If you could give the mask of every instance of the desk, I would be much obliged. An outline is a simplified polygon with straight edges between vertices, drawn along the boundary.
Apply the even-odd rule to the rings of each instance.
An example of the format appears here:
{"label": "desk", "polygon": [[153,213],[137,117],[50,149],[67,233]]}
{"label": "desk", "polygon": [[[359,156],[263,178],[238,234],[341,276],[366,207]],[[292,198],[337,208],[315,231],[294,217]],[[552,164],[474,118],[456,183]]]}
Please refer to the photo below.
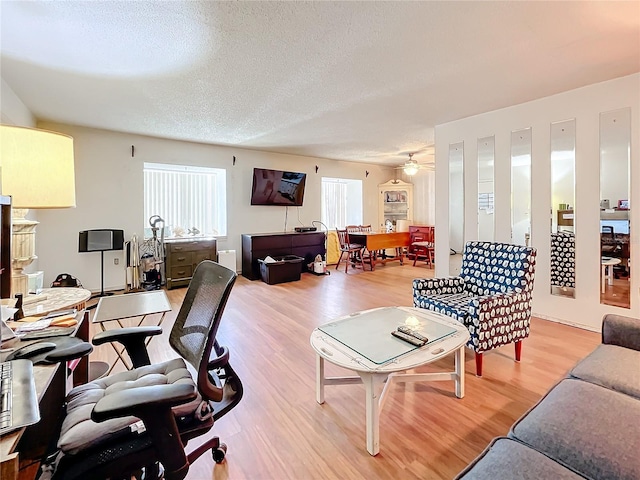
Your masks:
{"label": "desk", "polygon": [[[462,324],[446,316],[423,309],[404,307],[383,307],[349,315],[317,328],[311,334],[310,343],[316,354],[316,399],[319,404],[324,403],[324,386],[364,383],[366,391],[366,423],[367,451],[372,455],[379,454],[379,414],[383,406],[389,386],[395,383],[405,383],[421,381],[432,381],[455,380],[455,396],[461,399],[464,395],[464,347],[469,338],[469,332]],[[339,341],[323,330],[337,325],[340,321],[355,319],[350,336],[367,345],[376,345],[376,354],[381,354],[385,358],[384,354],[393,351],[392,356],[403,346],[402,341],[396,340],[402,345],[390,345],[386,340],[394,341],[390,334],[399,325],[405,323],[429,338],[435,332],[446,330],[453,333],[440,338],[436,335],[431,338],[439,338],[422,347],[408,351],[381,363],[375,363],[358,351],[348,345],[353,343],[344,339]],[[404,373],[407,371],[435,361],[455,352],[455,372],[422,373]],[[359,376],[337,377],[325,378],[324,365],[325,360],[344,368],[355,371]],[[379,335],[385,335],[381,343]]]}
{"label": "desk", "polygon": [[55,288],[44,288],[40,294],[26,297],[23,301],[23,311],[25,316],[42,316],[54,311],[75,308],[81,310],[85,308],[85,303],[91,296],[91,292],[87,289],[67,287],[59,287]]}
{"label": "desk", "polygon": [[349,237],[350,243],[364,245],[367,249],[374,257],[374,261],[371,268],[375,268],[375,263],[386,263],[387,258],[384,256],[379,260],[376,251],[383,250],[390,248],[396,249],[397,255],[394,259],[398,259],[403,265],[404,257],[404,247],[409,247],[410,243],[410,232],[392,232],[388,233],[368,232],[357,232],[353,233],[349,233]]}
{"label": "desk", "polygon": [[[171,305],[164,290],[156,290],[154,291],[117,295],[106,297],[102,297],[99,301],[92,323],[99,323],[103,332],[107,330],[105,323],[111,321],[116,321],[122,329],[124,327],[122,320],[129,318],[140,317],[138,326],[142,325],[147,315],[161,314],[159,319],[156,324],[158,326],[162,325],[166,312],[171,311]],[[128,370],[132,368],[127,361],[122,355],[125,350],[111,343],[119,359],[125,366]],[[117,363],[117,359],[107,372],[108,375],[111,372]]]}
{"label": "desk", "polygon": [[[67,371],[66,365],[56,364],[54,365],[38,365],[34,366],[35,383],[40,407],[41,420],[37,424],[14,431],[2,436],[0,440],[0,479],[5,480],[11,480],[19,478],[35,478],[35,471],[19,471],[19,464],[21,460],[31,462],[41,457],[47,447],[50,440],[55,433],[62,405],[66,395]],[[88,357],[83,357],[77,365],[73,372],[73,380],[75,386],[88,381]],[[84,341],[88,341],[89,333],[88,312],[80,313],[80,318],[75,335]],[[16,338],[3,343],[3,348],[18,348],[28,344]],[[0,355],[2,362],[9,354],[8,352]],[[39,341],[35,339],[32,343]]]}

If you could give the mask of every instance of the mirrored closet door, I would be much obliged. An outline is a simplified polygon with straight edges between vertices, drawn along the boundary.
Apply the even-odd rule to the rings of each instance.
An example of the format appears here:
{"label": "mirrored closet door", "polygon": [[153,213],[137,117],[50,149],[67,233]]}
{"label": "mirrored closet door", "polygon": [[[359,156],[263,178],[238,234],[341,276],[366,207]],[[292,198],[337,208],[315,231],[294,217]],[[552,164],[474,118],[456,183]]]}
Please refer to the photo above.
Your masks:
{"label": "mirrored closet door", "polygon": [[625,108],[600,114],[600,263],[601,303],[630,309],[630,278],[631,274],[630,255],[630,149],[631,127],[631,108]]}
{"label": "mirrored closet door", "polygon": [[478,139],[478,146],[477,150],[478,154],[478,240],[485,241],[494,241],[495,212],[494,203],[494,164],[495,142],[494,136],[487,137]]}
{"label": "mirrored closet door", "polygon": [[511,239],[514,244],[530,246],[531,219],[531,128],[527,128],[511,132]]}
{"label": "mirrored closet door", "polygon": [[551,123],[550,141],[551,185],[551,229],[550,262],[551,294],[560,295],[575,298],[575,213],[575,119]]}
{"label": "mirrored closet door", "polygon": [[464,245],[464,156],[463,141],[458,143],[450,144],[449,151],[449,233],[450,261],[449,269],[450,275],[458,275],[460,271],[462,252]]}

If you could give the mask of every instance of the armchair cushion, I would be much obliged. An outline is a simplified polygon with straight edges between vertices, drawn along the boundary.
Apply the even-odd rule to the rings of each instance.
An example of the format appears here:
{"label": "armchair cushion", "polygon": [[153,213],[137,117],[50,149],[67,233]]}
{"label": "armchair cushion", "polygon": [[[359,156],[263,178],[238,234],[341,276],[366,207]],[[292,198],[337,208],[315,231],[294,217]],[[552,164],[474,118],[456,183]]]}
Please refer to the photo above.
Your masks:
{"label": "armchair cushion", "polygon": [[459,293],[445,294],[432,294],[428,296],[414,296],[414,306],[431,310],[448,316],[466,325],[469,323],[470,304],[474,297],[463,291]]}
{"label": "armchair cushion", "polygon": [[[103,398],[126,389],[155,385],[180,384],[186,383],[195,385],[183,359],[179,358],[164,363],[151,365],[111,375],[77,387],[70,392],[67,398],[67,412],[62,427],[57,447],[64,452],[74,454],[107,441],[114,437],[129,431],[129,426],[137,422],[138,418],[131,416],[111,419],[100,423],[91,420],[91,413],[96,403]],[[176,416],[183,416],[194,412],[201,403],[202,399],[199,394],[194,401],[173,408]]]}

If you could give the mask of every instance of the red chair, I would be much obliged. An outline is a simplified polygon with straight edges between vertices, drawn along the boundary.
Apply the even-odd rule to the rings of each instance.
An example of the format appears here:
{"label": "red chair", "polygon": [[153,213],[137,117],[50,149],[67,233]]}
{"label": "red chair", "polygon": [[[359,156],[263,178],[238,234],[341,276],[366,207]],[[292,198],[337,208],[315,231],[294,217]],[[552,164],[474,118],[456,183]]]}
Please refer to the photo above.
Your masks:
{"label": "red chair", "polygon": [[434,228],[429,228],[424,232],[415,232],[411,234],[411,248],[414,258],[413,267],[419,259],[423,259],[428,264],[429,268],[433,268],[434,260]]}

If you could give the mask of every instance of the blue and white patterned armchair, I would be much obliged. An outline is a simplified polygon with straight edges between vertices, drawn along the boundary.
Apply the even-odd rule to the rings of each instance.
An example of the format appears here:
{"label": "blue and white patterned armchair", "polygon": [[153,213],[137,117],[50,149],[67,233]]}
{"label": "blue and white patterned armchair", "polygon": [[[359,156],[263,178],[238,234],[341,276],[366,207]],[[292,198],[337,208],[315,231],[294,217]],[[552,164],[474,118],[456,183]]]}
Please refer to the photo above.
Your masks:
{"label": "blue and white patterned armchair", "polygon": [[464,249],[460,276],[453,277],[414,279],[413,284],[414,306],[431,310],[447,315],[464,324],[470,332],[470,339],[467,346],[475,351],[476,375],[482,376],[482,354],[497,347],[515,342],[516,361],[520,361],[521,349],[521,341],[529,335],[530,329],[531,305],[537,251],[534,248],[494,242],[468,242]]}

